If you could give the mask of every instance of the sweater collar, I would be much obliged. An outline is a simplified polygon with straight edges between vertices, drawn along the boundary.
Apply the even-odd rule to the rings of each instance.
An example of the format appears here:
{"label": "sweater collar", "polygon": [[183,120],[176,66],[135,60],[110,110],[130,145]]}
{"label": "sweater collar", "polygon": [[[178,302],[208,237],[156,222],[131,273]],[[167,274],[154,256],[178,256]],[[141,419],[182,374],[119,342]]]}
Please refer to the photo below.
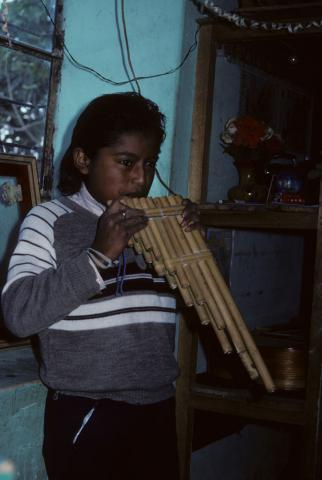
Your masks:
{"label": "sweater collar", "polygon": [[97,216],[101,216],[103,212],[107,209],[93,197],[89,192],[86,187],[84,183],[82,183],[80,190],[74,194],[68,197],[71,200],[87,210],[88,210]]}

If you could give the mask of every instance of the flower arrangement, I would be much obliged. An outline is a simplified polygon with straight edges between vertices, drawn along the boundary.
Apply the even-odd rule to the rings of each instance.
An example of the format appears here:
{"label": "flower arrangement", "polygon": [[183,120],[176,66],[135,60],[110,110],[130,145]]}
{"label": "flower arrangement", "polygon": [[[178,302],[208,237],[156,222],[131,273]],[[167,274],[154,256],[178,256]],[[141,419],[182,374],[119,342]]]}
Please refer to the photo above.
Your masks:
{"label": "flower arrangement", "polygon": [[250,116],[242,116],[240,117],[234,117],[228,120],[221,135],[222,144],[224,151],[233,157],[236,166],[248,166],[253,165],[258,167],[257,163],[259,162],[265,165],[276,155],[283,152],[283,143],[278,135],[274,133],[273,129],[265,124],[265,123]]}

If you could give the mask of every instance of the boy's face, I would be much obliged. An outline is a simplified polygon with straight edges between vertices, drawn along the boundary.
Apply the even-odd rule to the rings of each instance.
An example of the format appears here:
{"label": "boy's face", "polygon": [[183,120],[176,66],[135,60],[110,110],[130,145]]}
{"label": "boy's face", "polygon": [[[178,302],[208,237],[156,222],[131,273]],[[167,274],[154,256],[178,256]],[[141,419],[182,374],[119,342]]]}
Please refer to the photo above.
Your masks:
{"label": "boy's face", "polygon": [[81,168],[75,159],[76,167],[85,175],[85,183],[87,188],[90,193],[96,200],[105,205],[108,200],[114,200],[127,195],[138,197],[147,195],[152,184],[155,172],[155,168],[159,151],[159,146],[152,135],[145,135],[141,133],[131,133],[121,135],[118,142],[113,146],[100,148],[94,159],[89,159],[82,151],[74,152],[74,160],[76,155],[84,155],[87,165]]}

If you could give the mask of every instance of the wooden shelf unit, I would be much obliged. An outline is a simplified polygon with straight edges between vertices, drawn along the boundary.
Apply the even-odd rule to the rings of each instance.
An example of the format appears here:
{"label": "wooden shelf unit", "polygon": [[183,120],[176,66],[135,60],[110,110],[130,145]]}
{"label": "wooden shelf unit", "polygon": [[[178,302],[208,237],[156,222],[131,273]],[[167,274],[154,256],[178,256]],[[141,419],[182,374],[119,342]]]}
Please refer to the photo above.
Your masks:
{"label": "wooden shelf unit", "polygon": [[207,226],[215,226],[219,228],[236,228],[257,229],[288,230],[312,231],[316,230],[317,222],[318,207],[298,207],[282,205],[269,206],[261,205],[250,205],[239,206],[235,204],[225,204],[221,205],[215,204],[200,204],[200,211],[202,223]]}
{"label": "wooden shelf unit", "polygon": [[[188,309],[183,310],[179,328],[179,340],[178,357],[181,373],[177,383],[177,424],[181,473],[181,480],[189,479],[192,446],[194,409],[257,420],[261,420],[297,426],[303,430],[303,473],[300,480],[318,480],[322,478],[321,464],[320,460],[322,448],[322,433],[320,413],[322,409],[321,394],[322,354],[322,192],[321,187],[319,203],[316,207],[300,207],[277,205],[254,205],[240,206],[225,204],[201,204],[201,217],[204,225],[222,228],[262,230],[285,232],[293,231],[297,234],[308,235],[316,241],[316,250],[314,258],[314,273],[312,311],[309,328],[308,371],[305,391],[302,398],[285,395],[281,393],[265,394],[264,389],[261,395],[254,398],[247,389],[229,387],[226,388],[199,382],[196,374],[198,337],[197,331],[189,326],[193,313]],[[266,36],[267,33],[240,31],[223,22],[203,19],[201,23],[197,62],[195,94],[191,144],[189,195],[195,201],[206,201],[202,196],[207,175],[207,155],[209,142],[211,110],[214,79],[214,65],[216,50],[216,42],[242,40]]]}

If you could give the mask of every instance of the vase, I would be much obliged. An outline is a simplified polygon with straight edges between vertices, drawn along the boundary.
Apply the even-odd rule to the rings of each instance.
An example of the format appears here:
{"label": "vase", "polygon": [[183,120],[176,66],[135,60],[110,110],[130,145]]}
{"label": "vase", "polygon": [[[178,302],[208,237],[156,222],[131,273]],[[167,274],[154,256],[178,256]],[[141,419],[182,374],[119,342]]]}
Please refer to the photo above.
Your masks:
{"label": "vase", "polygon": [[261,185],[257,183],[255,170],[253,166],[239,166],[241,167],[236,166],[239,176],[239,184],[233,187],[228,190],[228,196],[229,200],[236,202],[261,202],[265,201],[267,189],[264,185]]}

